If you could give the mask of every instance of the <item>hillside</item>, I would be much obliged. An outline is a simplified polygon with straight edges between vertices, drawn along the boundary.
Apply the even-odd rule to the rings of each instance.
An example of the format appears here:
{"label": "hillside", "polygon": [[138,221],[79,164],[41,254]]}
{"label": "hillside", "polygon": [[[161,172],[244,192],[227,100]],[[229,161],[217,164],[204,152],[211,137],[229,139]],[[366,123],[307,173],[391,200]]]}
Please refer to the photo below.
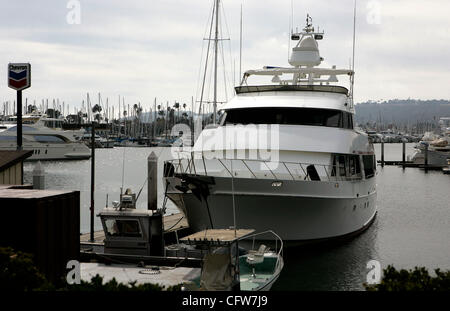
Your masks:
{"label": "hillside", "polygon": [[420,123],[437,123],[440,117],[450,117],[450,101],[446,100],[417,100],[409,99],[405,100],[395,99],[390,101],[379,102],[367,101],[369,102],[360,103],[355,105],[356,115],[356,123],[361,124],[373,123],[382,124],[395,124],[399,126],[405,126]]}

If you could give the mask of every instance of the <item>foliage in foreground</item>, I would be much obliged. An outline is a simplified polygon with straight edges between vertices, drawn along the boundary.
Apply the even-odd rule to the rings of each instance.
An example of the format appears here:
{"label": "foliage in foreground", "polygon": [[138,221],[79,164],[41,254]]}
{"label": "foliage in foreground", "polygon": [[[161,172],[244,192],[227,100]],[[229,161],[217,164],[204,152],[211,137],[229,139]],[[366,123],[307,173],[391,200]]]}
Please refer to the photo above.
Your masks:
{"label": "foliage in foreground", "polygon": [[57,287],[46,279],[44,275],[38,270],[34,264],[32,255],[24,253],[19,251],[15,251],[9,247],[4,248],[0,246],[0,291],[104,291],[160,291],[164,290],[171,291],[180,291],[182,285],[171,286],[166,289],[158,284],[153,284],[149,283],[136,285],[136,281],[128,284],[118,283],[115,278],[103,284],[103,279],[99,274],[92,278],[90,282],[83,281],[79,284],[70,285],[65,282],[63,287]]}
{"label": "foliage in foreground", "polygon": [[363,284],[367,291],[450,291],[450,270],[444,272],[439,269],[434,270],[436,276],[431,276],[426,268],[422,267],[416,267],[412,270],[404,270],[406,269],[396,270],[391,264],[385,269],[383,271],[383,277],[380,284],[375,284],[373,285]]}
{"label": "foliage in foreground", "polygon": [[[146,291],[144,292],[153,291],[162,291],[165,287],[158,284],[147,283],[143,284],[136,285],[136,282],[131,282],[128,284],[118,283],[115,278],[103,284],[103,278],[98,274],[92,278],[90,282],[88,282],[81,280],[80,284],[67,285],[63,288],[58,290],[69,291],[93,291],[100,292],[119,291]],[[167,291],[177,291],[181,290],[181,285],[177,285],[166,288]]]}
{"label": "foliage in foreground", "polygon": [[44,275],[40,273],[34,265],[32,255],[17,251],[15,251],[9,247],[4,248],[0,248],[0,291],[24,291],[47,290],[53,289],[53,287],[46,279]]}

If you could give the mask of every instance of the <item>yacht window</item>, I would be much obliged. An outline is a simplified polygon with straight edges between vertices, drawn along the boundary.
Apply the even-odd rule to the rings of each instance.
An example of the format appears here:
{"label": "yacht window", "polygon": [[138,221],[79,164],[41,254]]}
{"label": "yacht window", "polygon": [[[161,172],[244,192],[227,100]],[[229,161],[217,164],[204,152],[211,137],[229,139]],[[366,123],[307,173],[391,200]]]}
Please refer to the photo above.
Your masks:
{"label": "yacht window", "polygon": [[139,221],[135,220],[129,220],[109,219],[105,220],[106,231],[108,236],[117,237],[143,237],[140,229]]}
{"label": "yacht window", "polygon": [[332,165],[331,176],[339,176],[346,177],[361,178],[361,168],[359,159],[359,155],[352,155],[338,154],[333,156]]}
{"label": "yacht window", "polygon": [[61,137],[49,135],[35,135],[33,136],[36,141],[43,143],[65,143],[64,139],[61,138]]}
{"label": "yacht window", "polygon": [[227,115],[227,112],[222,112],[224,113],[220,116],[218,124],[221,125],[223,125]]}
{"label": "yacht window", "polygon": [[[342,127],[341,124],[341,112],[339,111],[332,111],[332,114],[331,112],[327,112],[327,113],[323,115],[325,122],[324,126],[331,127]],[[320,121],[320,116],[319,118],[319,123]],[[317,124],[320,125],[322,124]]]}
{"label": "yacht window", "polygon": [[355,177],[355,176],[360,177],[361,175],[361,171],[359,159],[359,156],[355,155],[351,155],[349,159],[350,165],[349,164],[350,172],[350,176]]}
{"label": "yacht window", "polygon": [[375,160],[375,156],[373,155],[364,155],[362,156],[363,160],[364,172],[365,172],[366,178],[367,179],[375,176],[376,166]]}
{"label": "yacht window", "polygon": [[347,115],[348,121],[348,126],[347,128],[353,129],[353,115],[350,113],[344,113]]}
{"label": "yacht window", "polygon": [[339,158],[339,163],[338,161],[339,167],[339,176],[346,176],[346,157],[344,155],[340,155]]}
{"label": "yacht window", "polygon": [[17,139],[17,137],[15,136],[0,136],[0,141],[16,141]]}
{"label": "yacht window", "polygon": [[224,113],[220,125],[249,124],[278,124],[301,125],[319,126],[334,127],[352,129],[351,114],[340,110],[327,109],[309,108],[267,107],[262,108],[252,108],[230,109]]}
{"label": "yacht window", "polygon": [[350,128],[349,123],[349,119],[347,115],[348,114],[344,115],[343,114],[342,123],[343,123],[342,126],[344,128]]}
{"label": "yacht window", "polygon": [[[22,124],[22,131],[35,131],[38,130],[34,128],[29,126],[23,126]],[[17,126],[14,126],[10,128],[6,131],[17,132]]]}

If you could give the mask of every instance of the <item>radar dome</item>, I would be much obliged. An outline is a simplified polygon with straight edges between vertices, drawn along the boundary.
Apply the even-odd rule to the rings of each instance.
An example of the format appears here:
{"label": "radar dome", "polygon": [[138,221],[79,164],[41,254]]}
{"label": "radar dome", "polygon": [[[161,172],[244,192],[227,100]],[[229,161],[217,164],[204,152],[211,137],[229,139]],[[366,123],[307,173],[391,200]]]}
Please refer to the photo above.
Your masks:
{"label": "radar dome", "polygon": [[311,67],[320,65],[322,59],[319,53],[318,45],[316,41],[313,37],[308,36],[302,39],[300,43],[295,47],[293,48],[289,59],[289,63],[293,66],[304,66]]}

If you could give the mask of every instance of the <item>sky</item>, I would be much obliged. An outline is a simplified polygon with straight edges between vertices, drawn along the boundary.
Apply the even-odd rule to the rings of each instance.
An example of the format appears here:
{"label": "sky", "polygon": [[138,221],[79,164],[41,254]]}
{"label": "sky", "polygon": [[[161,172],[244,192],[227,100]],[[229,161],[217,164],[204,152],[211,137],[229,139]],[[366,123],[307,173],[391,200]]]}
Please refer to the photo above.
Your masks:
{"label": "sky", "polygon": [[[58,99],[73,108],[80,107],[88,92],[93,104],[97,103],[100,92],[103,104],[108,99],[109,105],[118,105],[119,97],[128,105],[139,103],[147,110],[152,106],[156,97],[157,104],[179,102],[188,104],[199,99],[208,33],[213,0],[38,0],[0,0],[0,76],[0,103],[15,100],[15,91],[7,87],[7,63],[12,62],[30,62],[32,67],[32,86],[23,92],[28,102]],[[450,0],[357,0],[355,72],[355,101],[399,99],[450,99],[450,18]],[[222,0],[221,30],[223,56],[219,57],[219,101],[229,100],[233,95],[232,86],[239,82],[239,42],[241,5],[243,13],[242,71],[261,68],[266,65],[288,66],[289,35],[291,24],[300,29],[304,26],[307,12],[311,15],[315,26],[325,31],[325,37],[319,44],[324,67],[335,66],[348,69],[352,54],[353,14],[353,0]],[[212,101],[211,65],[206,75],[204,99]]]}

